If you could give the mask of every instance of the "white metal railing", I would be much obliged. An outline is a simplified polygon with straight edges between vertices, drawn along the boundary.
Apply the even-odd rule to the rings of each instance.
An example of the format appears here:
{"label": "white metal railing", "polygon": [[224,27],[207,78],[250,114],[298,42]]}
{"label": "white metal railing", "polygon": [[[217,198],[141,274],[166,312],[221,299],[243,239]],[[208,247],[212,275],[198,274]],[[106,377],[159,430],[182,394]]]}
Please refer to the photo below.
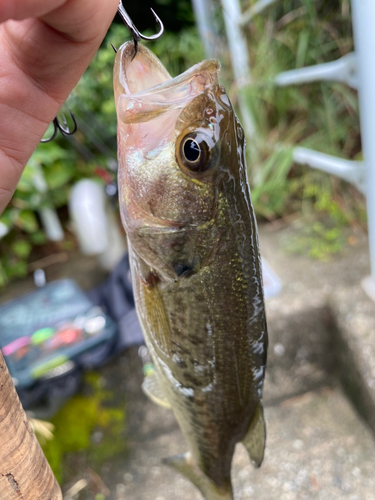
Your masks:
{"label": "white metal railing", "polygon": [[204,46],[206,57],[211,58],[215,57],[216,53],[215,46],[215,42],[218,38],[215,21],[215,9],[213,3],[200,0],[192,0],[196,22],[200,36]]}
{"label": "white metal railing", "polygon": [[335,61],[311,66],[303,68],[281,72],[275,77],[274,82],[279,86],[284,86],[307,83],[324,80],[329,81],[336,81],[344,83],[353,88],[358,89],[357,60],[355,53],[350,53]]}
{"label": "white metal railing", "polygon": [[366,193],[368,228],[370,248],[371,276],[365,279],[362,283],[366,292],[375,300],[375,0],[352,0],[352,9],[354,36],[358,65],[358,82],[362,146],[366,173]]}
{"label": "white metal railing", "polygon": [[[353,184],[366,196],[371,269],[371,275],[362,281],[362,285],[369,296],[375,301],[375,0],[351,0],[356,53],[348,54],[336,61],[284,72],[275,75],[274,81],[277,86],[293,85],[323,80],[338,81],[357,89],[359,94],[361,132],[364,162],[346,160],[305,148],[299,147],[294,148],[293,158],[296,163],[307,165],[337,176]],[[251,82],[246,36],[241,29],[254,17],[273,5],[278,0],[259,0],[243,13],[241,11],[240,0],[221,0],[224,16],[227,40],[232,62],[233,73],[239,92],[239,101],[245,132],[251,136],[255,134],[254,122],[241,90]],[[207,18],[197,26],[202,40],[212,32],[211,21]],[[213,12],[214,8],[213,0],[193,0],[196,18],[200,16],[194,4],[204,4],[206,9]]]}

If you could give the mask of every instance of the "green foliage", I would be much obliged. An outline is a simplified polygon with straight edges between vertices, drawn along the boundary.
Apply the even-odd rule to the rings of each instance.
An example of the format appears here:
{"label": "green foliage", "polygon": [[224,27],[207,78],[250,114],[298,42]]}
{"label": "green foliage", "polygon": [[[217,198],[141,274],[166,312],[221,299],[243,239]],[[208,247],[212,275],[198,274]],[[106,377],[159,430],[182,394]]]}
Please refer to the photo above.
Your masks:
{"label": "green foliage", "polygon": [[0,240],[0,288],[13,278],[25,276],[27,272],[27,260],[31,252],[33,245],[40,245],[46,242],[46,238],[38,220],[37,211],[45,207],[53,207],[58,208],[64,206],[67,202],[69,187],[72,181],[78,178],[76,167],[78,160],[75,151],[70,148],[66,149],[60,146],[58,142],[40,144],[26,166],[12,201],[0,217],[0,222],[8,228],[8,234]]}
{"label": "green foliage", "polygon": [[292,151],[292,147],[276,150],[265,157],[262,167],[257,173],[256,185],[252,191],[252,197],[256,213],[266,218],[272,219],[276,213],[282,215],[285,211],[289,196],[288,191],[288,175],[293,164]]}
{"label": "green foliage", "polygon": [[288,239],[285,248],[289,252],[308,256],[315,259],[323,261],[328,261],[331,256],[341,251],[344,247],[346,243],[344,233],[341,226],[329,227],[324,223],[313,219],[306,222],[298,228],[299,232]]}
{"label": "green foliage", "polygon": [[[126,444],[123,434],[125,423],[125,414],[124,409],[113,405],[113,395],[110,391],[106,391],[101,387],[99,374],[91,373],[86,376],[86,393],[89,389],[89,394],[79,394],[74,396],[59,412],[52,420],[54,438],[41,444],[47,459],[57,479],[60,483],[64,476],[64,458],[69,454],[80,452],[84,454],[91,467],[95,468],[111,457],[126,450]],[[99,431],[102,437],[99,443],[92,440],[93,431]]]}
{"label": "green foliage", "polygon": [[[71,95],[69,102],[75,115],[81,119],[89,128],[92,127],[92,137],[86,133],[78,137],[96,155],[103,152],[99,149],[104,145],[104,149],[107,155],[116,157],[116,145],[117,123],[115,105],[113,95],[113,66],[115,54],[110,44],[111,43],[117,48],[125,41],[128,34],[126,28],[122,25],[113,25],[110,30],[105,40]],[[81,128],[78,133],[82,134]]]}
{"label": "green foliage", "polygon": [[[191,0],[156,0],[156,3],[160,6],[168,7],[168,11],[173,8],[176,9],[172,19],[175,23],[177,20],[182,20],[185,24],[189,23],[194,24],[194,18],[191,4]],[[171,23],[168,23],[168,18],[163,15],[162,19],[165,19],[165,24],[172,29]]]}

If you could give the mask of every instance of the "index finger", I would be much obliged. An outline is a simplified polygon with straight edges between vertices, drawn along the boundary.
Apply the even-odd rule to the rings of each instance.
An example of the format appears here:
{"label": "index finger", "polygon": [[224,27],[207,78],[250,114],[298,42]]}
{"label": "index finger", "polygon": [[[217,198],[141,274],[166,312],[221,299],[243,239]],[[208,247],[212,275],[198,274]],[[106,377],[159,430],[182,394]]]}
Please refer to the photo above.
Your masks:
{"label": "index finger", "polygon": [[41,17],[54,10],[68,1],[66,0],[50,0],[47,2],[44,0],[30,0],[26,1],[22,0],[2,0],[0,4],[0,23],[1,23],[10,19],[16,20],[20,20],[32,17]]}

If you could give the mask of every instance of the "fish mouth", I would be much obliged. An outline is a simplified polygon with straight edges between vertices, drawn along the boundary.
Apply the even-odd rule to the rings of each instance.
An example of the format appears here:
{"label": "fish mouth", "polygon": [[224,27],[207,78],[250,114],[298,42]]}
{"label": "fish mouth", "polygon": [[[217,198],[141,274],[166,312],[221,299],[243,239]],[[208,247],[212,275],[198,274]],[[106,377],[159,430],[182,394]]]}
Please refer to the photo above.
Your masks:
{"label": "fish mouth", "polygon": [[121,46],[116,55],[114,74],[114,88],[119,120],[125,124],[143,123],[151,120],[168,111],[180,111],[195,97],[204,91],[208,87],[218,82],[218,74],[221,64],[216,60],[205,60],[195,65],[177,77],[172,78],[161,62],[152,52],[142,45],[138,47],[138,53],[134,58],[134,47],[133,42],[127,42]]}
{"label": "fish mouth", "polygon": [[174,217],[162,217],[151,210],[145,185],[151,186],[149,192],[164,189],[165,182],[160,182],[160,170],[166,178],[166,171],[171,172],[177,163],[175,152],[175,142],[180,132],[175,127],[184,108],[189,110],[187,121],[189,125],[204,113],[205,108],[200,105],[194,106],[190,113],[189,103],[201,94],[213,91],[217,87],[220,64],[217,60],[205,60],[195,65],[175,78],[171,76],[157,57],[146,46],[140,45],[134,58],[134,42],[127,42],[120,47],[116,56],[114,70],[114,89],[118,122],[118,143],[120,202],[123,221],[127,231],[143,226],[160,230],[183,231],[186,224],[179,221],[179,214]]}

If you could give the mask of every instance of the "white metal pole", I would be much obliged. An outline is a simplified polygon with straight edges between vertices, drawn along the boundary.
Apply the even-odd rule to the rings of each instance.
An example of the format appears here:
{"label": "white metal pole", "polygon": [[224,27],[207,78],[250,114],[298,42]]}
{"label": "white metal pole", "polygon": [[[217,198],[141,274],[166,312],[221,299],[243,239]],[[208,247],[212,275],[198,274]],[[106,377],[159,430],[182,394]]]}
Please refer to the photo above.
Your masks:
{"label": "white metal pole", "polygon": [[255,129],[252,115],[246,101],[242,88],[250,84],[250,68],[246,38],[239,25],[241,15],[240,0],[221,0],[226,31],[234,76],[238,89],[238,98],[241,114],[246,135],[250,137],[254,135]]}
{"label": "white metal pole", "polygon": [[371,278],[370,285],[372,285],[375,295],[375,0],[352,0],[352,7],[353,23],[355,47],[357,56],[359,92],[360,114],[362,145],[367,177],[367,211],[371,266]]}
{"label": "white metal pole", "polygon": [[354,88],[358,88],[357,65],[357,59],[355,53],[350,53],[335,61],[320,64],[282,72],[277,75],[274,80],[275,84],[279,86],[286,86],[324,80],[329,81],[340,81]]}
{"label": "white metal pole", "polygon": [[353,184],[364,194],[366,194],[367,187],[366,182],[366,168],[364,162],[349,160],[332,156],[327,154],[301,147],[296,147],[293,152],[293,158],[296,163],[309,166],[337,176]]}
{"label": "white metal pole", "polygon": [[217,46],[218,34],[216,29],[215,16],[215,9],[212,0],[192,0],[192,2],[196,23],[200,37],[203,43],[206,57],[211,58],[216,57],[218,49]]}

